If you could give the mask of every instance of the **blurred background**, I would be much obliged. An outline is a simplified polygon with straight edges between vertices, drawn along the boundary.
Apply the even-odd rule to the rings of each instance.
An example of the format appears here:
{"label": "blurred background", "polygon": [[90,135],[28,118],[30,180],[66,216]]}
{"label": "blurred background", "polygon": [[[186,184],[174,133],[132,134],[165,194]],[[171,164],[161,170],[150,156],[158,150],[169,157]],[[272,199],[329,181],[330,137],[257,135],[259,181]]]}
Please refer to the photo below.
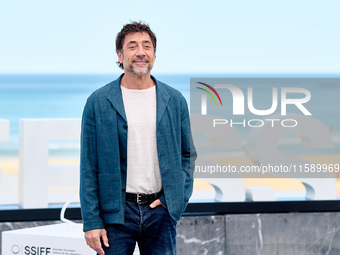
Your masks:
{"label": "blurred background", "polygon": [[[92,91],[115,79],[122,71],[116,66],[115,37],[124,24],[134,21],[146,21],[157,36],[157,57],[152,74],[181,91],[190,102],[190,77],[340,77],[339,16],[340,2],[335,0],[317,1],[189,1],[135,1],[121,2],[104,0],[97,2],[86,0],[68,1],[64,0],[52,1],[35,0],[27,1],[12,0],[0,2],[0,119],[10,120],[10,141],[0,141],[0,167],[2,168],[0,181],[0,205],[17,205],[19,201],[19,120],[26,118],[81,118],[82,110],[86,100]],[[57,142],[50,141],[48,148],[48,164],[77,164],[79,160],[79,141]],[[280,181],[275,184],[248,179],[244,181],[246,185],[268,185],[280,192],[288,189],[295,192],[290,199],[294,200],[294,196],[303,197],[304,188],[301,183],[294,181]],[[59,204],[78,193],[78,185],[59,186],[48,187],[49,199],[50,204]],[[211,200],[213,192],[211,186],[198,180],[195,184],[196,200]],[[339,116],[338,114],[332,131],[339,133]],[[339,86],[331,87],[333,93],[340,95]],[[335,156],[331,162],[339,162],[339,158]]]}

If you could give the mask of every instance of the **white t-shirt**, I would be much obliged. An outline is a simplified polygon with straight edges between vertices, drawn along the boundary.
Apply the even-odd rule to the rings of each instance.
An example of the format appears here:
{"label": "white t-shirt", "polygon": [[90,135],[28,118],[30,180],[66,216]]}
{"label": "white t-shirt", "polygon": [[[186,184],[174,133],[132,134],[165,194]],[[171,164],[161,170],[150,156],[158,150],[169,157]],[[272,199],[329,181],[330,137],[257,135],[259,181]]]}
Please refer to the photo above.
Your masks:
{"label": "white t-shirt", "polygon": [[141,90],[135,89],[128,89],[122,86],[121,87],[123,99],[128,125],[127,152],[127,180],[126,191],[132,193],[142,193],[147,194],[159,192],[162,188],[162,184],[157,151],[156,126],[156,87],[154,86],[150,88]]}

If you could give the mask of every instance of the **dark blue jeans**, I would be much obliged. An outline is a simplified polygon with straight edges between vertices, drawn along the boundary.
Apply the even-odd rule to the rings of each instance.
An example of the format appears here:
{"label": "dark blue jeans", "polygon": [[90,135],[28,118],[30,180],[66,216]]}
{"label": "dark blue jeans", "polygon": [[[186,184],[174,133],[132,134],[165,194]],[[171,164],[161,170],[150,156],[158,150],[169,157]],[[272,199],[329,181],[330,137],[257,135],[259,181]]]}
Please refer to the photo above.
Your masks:
{"label": "dark blue jeans", "polygon": [[153,209],[149,208],[149,204],[143,205],[138,205],[137,203],[126,201],[125,208],[125,225],[113,224],[105,225],[107,232],[110,247],[107,248],[103,246],[106,255],[132,255],[137,241],[139,248],[141,255],[176,255],[176,221],[172,219],[167,210],[163,206],[159,206]]}

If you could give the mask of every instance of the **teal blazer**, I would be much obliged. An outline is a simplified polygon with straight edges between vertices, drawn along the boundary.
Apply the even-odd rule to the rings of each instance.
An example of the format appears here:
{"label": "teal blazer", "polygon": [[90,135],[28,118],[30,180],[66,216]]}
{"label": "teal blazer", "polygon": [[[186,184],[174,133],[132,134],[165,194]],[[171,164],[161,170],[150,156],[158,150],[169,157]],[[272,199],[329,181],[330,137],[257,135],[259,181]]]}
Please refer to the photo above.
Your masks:
{"label": "teal blazer", "polygon": [[[80,193],[81,209],[84,227],[84,231],[103,228],[105,224],[124,224],[125,197],[127,169],[127,141],[128,125],[125,113],[120,84],[122,74],[118,79],[93,92],[87,100],[82,117],[80,174]],[[163,194],[160,198],[161,202],[166,206],[173,220],[179,220],[186,207],[192,193],[194,162],[196,158],[196,153],[191,136],[189,113],[186,101],[182,94],[173,88],[157,80],[152,76],[156,84],[157,113],[156,120],[157,149],[163,188]]]}

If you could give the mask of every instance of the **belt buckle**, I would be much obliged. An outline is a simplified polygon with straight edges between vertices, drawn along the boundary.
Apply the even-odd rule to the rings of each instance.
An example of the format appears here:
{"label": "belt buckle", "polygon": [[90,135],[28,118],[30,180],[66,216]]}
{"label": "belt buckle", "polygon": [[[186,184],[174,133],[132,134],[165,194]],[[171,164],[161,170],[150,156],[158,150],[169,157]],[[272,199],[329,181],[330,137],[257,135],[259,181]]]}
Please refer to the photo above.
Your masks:
{"label": "belt buckle", "polygon": [[141,198],[141,196],[138,192],[137,197],[137,204],[141,203],[142,202],[140,198]]}

